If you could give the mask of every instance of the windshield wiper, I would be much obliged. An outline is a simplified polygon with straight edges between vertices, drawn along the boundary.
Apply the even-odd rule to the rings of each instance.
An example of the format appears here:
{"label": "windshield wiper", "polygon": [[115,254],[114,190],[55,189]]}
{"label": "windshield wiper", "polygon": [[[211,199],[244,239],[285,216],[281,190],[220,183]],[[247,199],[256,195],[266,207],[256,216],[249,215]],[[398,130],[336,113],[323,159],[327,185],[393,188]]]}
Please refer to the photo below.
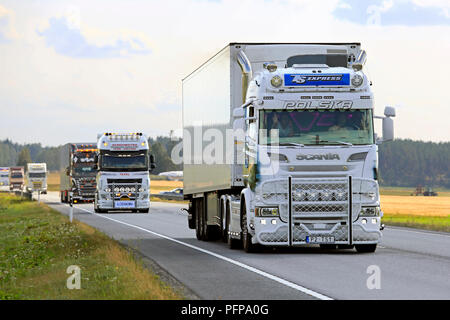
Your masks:
{"label": "windshield wiper", "polygon": [[285,145],[296,146],[303,147],[306,145],[297,143],[289,142],[284,143],[278,144],[281,146],[287,146]]}
{"label": "windshield wiper", "polygon": [[353,146],[353,144],[348,142],[338,141],[332,141],[324,140],[320,140],[319,143],[323,142],[326,143],[337,143],[349,146]]}

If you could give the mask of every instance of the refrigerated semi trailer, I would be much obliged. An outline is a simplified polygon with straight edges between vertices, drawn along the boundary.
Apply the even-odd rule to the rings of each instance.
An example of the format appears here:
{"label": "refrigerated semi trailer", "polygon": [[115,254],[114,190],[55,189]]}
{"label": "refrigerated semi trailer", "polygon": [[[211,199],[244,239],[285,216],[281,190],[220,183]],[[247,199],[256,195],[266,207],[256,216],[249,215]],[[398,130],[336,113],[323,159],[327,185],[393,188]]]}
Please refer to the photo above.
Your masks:
{"label": "refrigerated semi trailer", "polygon": [[149,172],[155,167],[153,155],[149,155],[149,147],[147,137],[141,133],[105,133],[98,136],[98,140],[97,147],[99,151],[96,161],[97,165],[96,190],[94,204],[94,210],[98,213],[121,210],[129,210],[136,212],[148,213],[150,205],[150,179]]}
{"label": "refrigerated semi trailer", "polygon": [[[231,43],[182,80],[183,118],[183,152],[184,198],[189,200],[188,225],[195,230],[198,240],[224,239],[232,247],[242,246],[248,253],[260,246],[292,246],[319,245],[323,248],[355,248],[359,252],[374,252],[382,236],[382,230],[378,180],[378,144],[393,139],[393,124],[394,108],[386,106],[383,117],[374,117],[374,101],[371,89],[372,82],[363,71],[366,54],[359,43]],[[378,139],[374,131],[373,118],[383,118],[383,137]]]}
{"label": "refrigerated semi trailer", "polygon": [[66,203],[70,202],[70,192],[72,192],[72,201],[75,203],[93,201],[94,199],[96,188],[96,175],[97,173],[95,160],[98,151],[97,147],[97,143],[71,143],[69,145],[68,154],[64,156],[67,167],[60,174],[60,194],[61,202]]}

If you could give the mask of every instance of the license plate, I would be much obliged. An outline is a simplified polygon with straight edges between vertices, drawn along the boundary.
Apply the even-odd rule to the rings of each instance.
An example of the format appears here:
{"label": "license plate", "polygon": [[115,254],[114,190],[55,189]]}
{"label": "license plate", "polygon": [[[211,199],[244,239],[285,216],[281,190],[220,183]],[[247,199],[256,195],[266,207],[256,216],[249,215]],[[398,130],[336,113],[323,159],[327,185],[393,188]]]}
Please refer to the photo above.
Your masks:
{"label": "license plate", "polygon": [[334,243],[335,241],[334,237],[326,236],[307,236],[306,238],[306,242],[309,243],[323,244],[324,243]]}
{"label": "license plate", "polygon": [[135,208],[135,202],[133,201],[115,201],[115,207],[118,208]]}

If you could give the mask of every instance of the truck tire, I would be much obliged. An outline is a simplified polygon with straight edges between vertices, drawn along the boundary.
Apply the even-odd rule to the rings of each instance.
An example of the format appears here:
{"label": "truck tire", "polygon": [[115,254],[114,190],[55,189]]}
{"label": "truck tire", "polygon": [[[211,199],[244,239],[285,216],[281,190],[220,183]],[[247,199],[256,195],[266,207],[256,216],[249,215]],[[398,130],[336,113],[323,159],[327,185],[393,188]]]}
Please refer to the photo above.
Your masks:
{"label": "truck tire", "polygon": [[149,208],[145,209],[138,210],[139,213],[149,213]]}
{"label": "truck tire", "polygon": [[376,251],[377,245],[378,244],[362,244],[358,245],[355,245],[356,251],[359,253],[372,253]]}
{"label": "truck tire", "polygon": [[223,214],[223,220],[222,218],[223,223],[222,232],[222,241],[226,243],[230,242],[229,241],[229,233],[228,235],[230,220],[230,216],[229,207],[227,201],[225,201],[222,214]]}
{"label": "truck tire", "polygon": [[248,230],[247,226],[247,222],[245,201],[244,198],[241,202],[241,214],[242,218],[241,220],[242,240],[242,245],[245,252],[250,253],[254,252],[256,251],[256,247],[252,242],[252,236]]}
{"label": "truck tire", "polygon": [[202,205],[202,201],[198,199],[196,199],[195,202],[196,202],[195,207],[195,220],[196,238],[199,240],[203,240],[203,220],[202,213],[203,209]]}

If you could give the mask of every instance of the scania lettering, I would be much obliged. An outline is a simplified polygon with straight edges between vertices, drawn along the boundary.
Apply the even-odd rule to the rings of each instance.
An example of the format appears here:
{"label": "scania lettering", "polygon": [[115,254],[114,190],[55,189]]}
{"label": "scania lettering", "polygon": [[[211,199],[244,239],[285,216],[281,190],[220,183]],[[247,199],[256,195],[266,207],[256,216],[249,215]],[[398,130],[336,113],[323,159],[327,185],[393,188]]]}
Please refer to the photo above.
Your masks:
{"label": "scania lettering", "polygon": [[28,192],[35,192],[33,191],[39,192],[43,194],[47,194],[47,167],[46,163],[27,163],[27,173],[26,171],[27,178],[27,186],[26,188]]}
{"label": "scania lettering", "polygon": [[150,205],[150,178],[149,173],[155,166],[153,156],[149,154],[149,149],[147,137],[141,133],[105,133],[98,136],[96,166],[97,171],[94,207],[95,212],[99,213],[117,210],[130,210],[133,212],[139,212],[148,213]]}
{"label": "scania lettering", "polygon": [[62,149],[67,153],[62,155],[66,166],[60,175],[60,194],[61,202],[68,203],[70,199],[70,192],[72,192],[72,200],[74,203],[81,202],[93,201],[96,189],[96,176],[97,172],[96,167],[97,143],[72,143],[68,145],[68,149]]}
{"label": "scania lettering", "polygon": [[[322,248],[343,249],[355,248],[359,252],[374,252],[382,236],[382,230],[378,180],[378,144],[393,139],[393,119],[396,109],[386,106],[383,116],[374,116],[374,105],[371,82],[363,71],[366,55],[359,43],[300,44],[288,43],[272,44],[231,43],[183,79],[184,198],[189,200],[188,225],[195,230],[198,240],[211,240],[221,238],[232,247],[242,246],[249,253],[259,246],[286,246],[318,245]],[[383,138],[376,137],[373,125],[374,117],[383,120]],[[209,154],[214,155],[214,161],[203,157]],[[192,141],[192,147],[187,149],[187,141]],[[197,139],[199,131],[205,134]],[[231,142],[224,138],[232,136]]]}

